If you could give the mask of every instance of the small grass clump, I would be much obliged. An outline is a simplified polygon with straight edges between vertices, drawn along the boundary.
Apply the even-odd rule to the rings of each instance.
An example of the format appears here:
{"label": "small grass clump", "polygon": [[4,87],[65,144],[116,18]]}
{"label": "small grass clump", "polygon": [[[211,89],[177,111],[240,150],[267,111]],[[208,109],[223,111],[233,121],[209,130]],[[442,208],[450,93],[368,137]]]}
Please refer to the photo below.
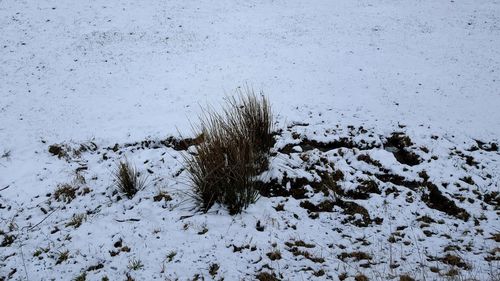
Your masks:
{"label": "small grass clump", "polygon": [[172,251],[168,253],[166,257],[166,259],[168,262],[172,262],[175,257],[177,254],[177,252],[173,251]]}
{"label": "small grass clump", "polygon": [[68,156],[68,155],[65,149],[65,148],[67,148],[62,145],[56,144],[52,144],[54,145],[50,145],[48,149],[48,152],[55,156],[56,156],[59,158],[63,158]]}
{"label": "small grass clump", "polygon": [[272,116],[269,104],[265,97],[258,98],[255,94],[249,92],[245,95],[240,94],[238,99],[230,98],[222,114],[211,111],[206,111],[202,118],[200,128],[205,140],[198,145],[196,155],[186,159],[186,169],[189,173],[189,178],[194,188],[193,193],[201,211],[206,212],[216,203],[226,206],[231,215],[239,213],[257,200],[258,196],[256,177],[268,167],[269,148],[273,145],[272,126]]}
{"label": "small grass clump", "polygon": [[73,279],[75,281],[86,281],[86,273],[84,272],[82,273]]}
{"label": "small grass clump", "polygon": [[212,277],[213,279],[216,276],[218,271],[220,267],[219,264],[215,263],[214,263],[210,265],[209,269],[209,273]]}
{"label": "small grass clump", "polygon": [[56,265],[60,264],[66,261],[67,259],[68,261],[69,255],[69,250],[64,250],[66,251],[59,252],[58,259],[57,257]]}
{"label": "small grass clump", "polygon": [[272,261],[279,260],[282,258],[281,253],[278,249],[274,250],[266,254],[268,258]]}
{"label": "small grass clump", "polygon": [[115,183],[117,190],[123,194],[130,199],[140,190],[146,187],[146,182],[147,178],[141,175],[134,166],[132,166],[127,160],[119,162],[118,166],[114,172],[114,176],[116,183]]}
{"label": "small grass clump", "polygon": [[70,203],[72,200],[76,198],[76,191],[79,189],[68,184],[61,184],[56,188],[53,195],[56,200],[58,201],[62,201],[66,203]]}
{"label": "small grass clump", "polygon": [[86,214],[74,214],[71,219],[66,225],[66,227],[74,226],[72,227],[77,228],[83,223],[83,222],[86,216],[84,215]]}
{"label": "small grass clump", "polygon": [[16,236],[7,234],[3,234],[4,236],[4,237],[1,244],[0,243],[0,247],[5,247],[9,246],[15,242]]}
{"label": "small grass clump", "polygon": [[132,270],[139,270],[143,268],[144,266],[144,265],[140,260],[136,259],[131,259],[129,263],[128,268]]}
{"label": "small grass clump", "polygon": [[172,200],[172,198],[167,192],[160,190],[159,190],[157,194],[153,198],[154,202],[159,202],[163,200],[166,202]]}

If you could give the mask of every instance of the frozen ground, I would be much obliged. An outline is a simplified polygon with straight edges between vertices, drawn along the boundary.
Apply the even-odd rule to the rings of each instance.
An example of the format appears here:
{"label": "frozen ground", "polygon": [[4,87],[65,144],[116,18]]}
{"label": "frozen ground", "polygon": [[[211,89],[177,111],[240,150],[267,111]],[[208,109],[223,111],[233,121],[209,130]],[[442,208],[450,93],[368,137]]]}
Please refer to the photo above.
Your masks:
{"label": "frozen ground", "polygon": [[[269,271],[286,280],[325,279],[339,280],[344,272],[351,281],[360,272],[372,280],[398,279],[403,273],[421,281],[461,277],[489,280],[498,276],[500,223],[498,218],[500,155],[495,147],[500,137],[500,7],[499,1],[190,1],[28,1],[0,0],[0,232],[0,279],[27,280],[69,280],[86,271],[87,280],[123,280],[128,275],[137,280],[211,278],[210,264],[220,265],[213,278],[226,280],[253,279],[258,272]],[[300,194],[267,194],[240,216],[231,217],[218,207],[206,215],[192,213],[180,153],[160,142],[169,136],[190,135],[190,120],[195,121],[202,105],[220,103],[223,97],[245,83],[268,94],[283,132],[278,139],[269,177]],[[142,170],[150,169],[150,186],[132,200],[118,200],[112,193],[112,172],[115,162],[126,156]],[[318,209],[315,204],[332,199],[313,187],[321,180],[318,171],[345,175],[337,180],[337,196],[342,198],[334,208]],[[392,132],[404,132],[412,141],[403,148],[419,157],[418,163],[403,163],[392,154],[390,139]],[[68,182],[80,193],[71,203],[59,202],[52,196],[57,186]],[[48,152],[48,146],[57,143],[79,151],[82,143],[87,150],[60,159]],[[468,219],[439,206],[444,197],[428,195],[435,185],[439,192],[468,214]],[[364,190],[362,196],[349,193],[365,181],[375,181],[379,192]],[[85,214],[81,227],[66,226],[74,214]],[[159,189],[169,193],[173,200],[154,202]],[[272,261],[266,254],[279,249],[283,258]],[[145,265],[138,270],[128,268],[134,258]],[[296,240],[311,244],[311,248],[297,246]],[[263,232],[256,230],[257,220],[264,226]],[[66,250],[69,259],[57,262]],[[370,255],[345,256],[358,251]],[[145,139],[155,144],[143,149]],[[309,125],[290,127],[295,121]],[[350,142],[334,143],[343,136]],[[285,211],[275,210],[282,203]]]}

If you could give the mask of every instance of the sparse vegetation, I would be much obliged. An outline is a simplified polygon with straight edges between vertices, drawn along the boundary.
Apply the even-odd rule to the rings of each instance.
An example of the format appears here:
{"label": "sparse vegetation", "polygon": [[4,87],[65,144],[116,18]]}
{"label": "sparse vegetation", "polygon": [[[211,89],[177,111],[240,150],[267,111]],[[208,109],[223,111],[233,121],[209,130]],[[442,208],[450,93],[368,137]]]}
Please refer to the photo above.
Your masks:
{"label": "sparse vegetation", "polygon": [[282,258],[281,253],[279,250],[274,250],[266,254],[269,259],[273,261],[278,260],[280,260]]}
{"label": "sparse vegetation", "polygon": [[49,153],[50,153],[53,155],[59,157],[57,158],[62,158],[67,156],[67,152],[64,150],[63,146],[62,146],[58,144],[52,144],[54,145],[50,145],[48,149]]}
{"label": "sparse vegetation", "polygon": [[123,194],[129,199],[133,197],[138,191],[143,189],[146,185],[147,178],[139,173],[135,167],[131,165],[128,161],[120,161],[114,173],[115,183],[117,190]]}
{"label": "sparse vegetation", "polygon": [[84,272],[82,273],[76,277],[75,276],[74,281],[85,281],[86,279],[86,273]]}
{"label": "sparse vegetation", "polygon": [[215,263],[214,263],[210,265],[209,270],[209,274],[213,277],[215,277],[216,276],[218,271],[220,267],[219,264]]}
{"label": "sparse vegetation", "polygon": [[304,250],[302,250],[297,247],[293,247],[293,248],[287,250],[289,251],[295,256],[302,256],[307,259],[315,263],[321,263],[325,262],[325,259],[321,257],[317,257]]}
{"label": "sparse vegetation", "polygon": [[1,158],[9,159],[11,155],[11,150],[7,150],[5,148],[1,156],[0,157]]}
{"label": "sparse vegetation", "polygon": [[60,264],[65,261],[69,258],[69,250],[64,250],[66,251],[59,252],[58,257],[56,263],[56,264]]}
{"label": "sparse vegetation", "polygon": [[155,202],[159,202],[163,200],[166,202],[172,200],[172,198],[167,192],[160,190],[159,190],[157,194],[157,195],[154,196],[153,199]]}
{"label": "sparse vegetation", "polygon": [[76,198],[76,191],[79,189],[68,184],[60,184],[62,185],[58,185],[58,186],[54,192],[54,198],[58,201],[62,201],[66,203],[70,203],[72,200]]}
{"label": "sparse vegetation", "polygon": [[279,204],[273,208],[275,209],[275,210],[279,212],[282,211],[286,210],[284,208],[284,204]]}
{"label": "sparse vegetation", "polygon": [[74,226],[72,227],[77,228],[80,227],[85,218],[86,217],[85,214],[74,214],[71,219],[66,225],[66,227]]}
{"label": "sparse vegetation", "polygon": [[460,268],[469,269],[469,265],[468,265],[463,261],[461,257],[447,253],[442,259],[442,261],[446,264],[453,266],[460,267]]}
{"label": "sparse vegetation", "polygon": [[167,261],[169,262],[173,261],[173,260],[177,254],[177,253],[178,252],[172,251],[168,253],[166,257]]}
{"label": "sparse vegetation", "polygon": [[186,159],[187,165],[186,169],[189,173],[189,177],[194,189],[194,196],[201,211],[207,211],[217,202],[227,207],[230,214],[237,214],[254,202],[258,196],[255,179],[258,174],[267,168],[268,162],[268,153],[273,141],[272,130],[272,116],[269,104],[265,97],[259,98],[249,91],[246,95],[240,94],[239,99],[233,98],[229,99],[227,105],[222,114],[211,111],[206,111],[200,125],[204,141],[197,146],[197,154],[191,158]]}
{"label": "sparse vegetation", "polygon": [[5,247],[9,246],[14,242],[16,237],[14,235],[4,234],[4,237],[2,243],[1,242],[0,247]]}
{"label": "sparse vegetation", "polygon": [[200,230],[199,230],[197,234],[200,235],[202,235],[208,232],[208,227],[207,229],[206,225],[203,225]]}
{"label": "sparse vegetation", "polygon": [[343,261],[349,258],[350,258],[356,261],[367,260],[371,260],[371,256],[367,253],[359,251],[355,251],[350,253],[344,252],[339,255],[339,259],[343,260]]}
{"label": "sparse vegetation", "polygon": [[144,265],[140,260],[133,258],[135,259],[130,260],[129,263],[128,268],[132,270],[139,270],[143,268],[144,266]]}

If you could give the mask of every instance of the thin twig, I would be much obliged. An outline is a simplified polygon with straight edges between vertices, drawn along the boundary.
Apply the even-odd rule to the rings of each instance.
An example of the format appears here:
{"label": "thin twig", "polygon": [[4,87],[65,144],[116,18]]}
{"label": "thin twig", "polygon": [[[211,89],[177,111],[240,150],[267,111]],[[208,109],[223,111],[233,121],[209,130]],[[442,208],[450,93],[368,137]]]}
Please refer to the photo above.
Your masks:
{"label": "thin twig", "polygon": [[55,209],[46,216],[41,221],[29,228],[28,227],[28,231],[30,231],[39,225],[55,212],[61,207],[58,207]]}
{"label": "thin twig", "polygon": [[30,280],[28,276],[27,268],[25,262],[25,260],[22,248],[22,244],[21,242],[20,248],[22,260],[25,273],[26,277],[26,280]]}
{"label": "thin twig", "polygon": [[136,222],[140,221],[140,219],[132,218],[128,219],[120,220],[119,219],[115,219],[115,221],[120,222],[124,222],[131,221]]}

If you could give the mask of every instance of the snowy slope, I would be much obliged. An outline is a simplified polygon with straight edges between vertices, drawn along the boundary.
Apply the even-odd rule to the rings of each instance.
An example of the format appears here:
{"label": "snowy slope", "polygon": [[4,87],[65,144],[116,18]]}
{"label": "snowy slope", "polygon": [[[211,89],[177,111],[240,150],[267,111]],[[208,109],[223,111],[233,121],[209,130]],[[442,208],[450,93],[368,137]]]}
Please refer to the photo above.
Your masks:
{"label": "snowy slope", "polygon": [[[331,278],[336,281],[344,271],[352,279],[359,271],[377,281],[407,273],[417,279],[435,280],[450,271],[437,261],[428,261],[429,256],[442,256],[448,243],[459,244],[458,254],[472,266],[462,274],[486,281],[498,272],[498,243],[490,238],[500,231],[496,206],[479,202],[477,197],[499,191],[499,153],[487,146],[500,140],[500,3],[496,1],[344,1],[46,1],[0,0],[0,205],[0,231],[17,237],[10,246],[0,248],[0,277],[7,276],[16,269],[11,278],[33,280],[72,279],[91,265],[102,264],[103,268],[89,271],[87,279],[98,280],[106,274],[112,280],[121,280],[129,272],[136,280],[191,278],[197,273],[207,278],[210,263],[220,264],[218,279],[250,279],[267,264],[284,279]],[[295,142],[290,132],[298,129],[302,139],[323,138],[326,143],[343,135],[380,144],[366,152],[384,166],[378,167],[357,160],[361,150],[355,147],[340,156],[337,148],[327,151],[310,150],[303,153],[322,154],[347,175],[340,187],[349,191],[364,175],[384,168],[409,180],[422,180],[417,174],[424,169],[433,183],[472,215],[466,223],[425,205],[418,190],[407,190],[415,199],[413,203],[386,195],[392,184],[376,179],[383,193],[358,202],[374,217],[384,217],[384,223],[361,227],[341,223],[336,212],[321,212],[318,219],[312,219],[297,199],[281,197],[262,198],[244,214],[231,218],[221,210],[184,219],[180,217],[193,214],[185,180],[176,177],[182,164],[181,152],[168,147],[130,150],[125,144],[191,134],[190,122],[195,122],[202,106],[218,104],[238,87],[248,85],[269,95],[282,133],[277,145]],[[151,186],[130,202],[111,197],[113,164],[125,155],[142,169],[151,169]],[[413,167],[398,162],[384,147],[385,140],[395,131],[406,132],[425,161]],[[85,166],[79,188],[89,187],[93,192],[78,197],[67,205],[47,197],[60,184],[73,182],[76,167]],[[291,254],[283,244],[293,239],[316,244],[310,253],[326,259],[322,266]],[[360,267],[358,262],[339,260],[339,254],[356,250],[355,239],[363,237],[371,244],[359,246],[373,257],[370,268]],[[47,152],[50,144],[61,143],[77,148],[92,141],[98,148],[61,160]],[[305,165],[297,152],[279,153],[273,161],[274,176],[281,167],[292,166],[300,176]],[[452,242],[440,235],[426,236],[415,219],[425,214],[445,224],[431,224],[435,233],[452,235]],[[412,244],[386,242],[397,227],[406,224]],[[80,228],[64,227],[73,214],[88,213]],[[168,203],[152,202],[158,188],[169,192],[174,199]],[[110,257],[119,238],[132,250]],[[265,254],[277,247],[284,257],[278,261],[269,261]],[[139,259],[146,265],[140,270],[127,269],[130,259]],[[101,156],[117,142],[123,155],[113,152],[107,161]],[[373,137],[348,130],[349,125],[367,128]],[[55,265],[60,251],[69,250],[70,260]],[[388,258],[398,255],[401,266],[390,268]],[[50,248],[42,260],[32,255],[40,248]],[[308,122],[308,127],[285,129],[294,122]],[[254,230],[257,221],[267,222],[264,232]],[[475,202],[461,201],[451,195],[458,192]],[[234,252],[229,245],[257,247]],[[171,263],[163,260],[171,251],[178,253]],[[284,213],[272,208],[286,200]],[[475,184],[461,183],[459,179],[470,176]],[[385,198],[392,208],[380,213]],[[316,273],[323,268],[325,275],[313,276],[308,266]],[[332,231],[339,227],[352,238]],[[476,226],[473,217],[487,217]],[[480,163],[468,165],[466,155]],[[431,271],[430,266],[440,267],[440,275]],[[116,222],[134,217],[140,221]],[[320,200],[318,193],[307,200]],[[470,242],[472,251],[462,250]],[[206,226],[208,233],[198,235]],[[475,140],[487,143],[483,148]]]}

